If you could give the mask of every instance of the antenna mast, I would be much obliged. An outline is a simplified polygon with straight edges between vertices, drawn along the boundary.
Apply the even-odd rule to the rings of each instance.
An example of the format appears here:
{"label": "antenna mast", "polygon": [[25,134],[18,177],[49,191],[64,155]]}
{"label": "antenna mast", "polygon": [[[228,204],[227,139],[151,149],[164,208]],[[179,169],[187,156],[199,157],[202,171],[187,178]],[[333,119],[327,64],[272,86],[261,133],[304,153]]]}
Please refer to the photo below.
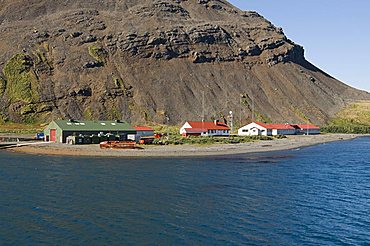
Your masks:
{"label": "antenna mast", "polygon": [[255,112],[254,103],[254,99],[252,96],[252,122],[256,121],[255,120]]}
{"label": "antenna mast", "polygon": [[234,129],[233,124],[233,119],[234,115],[233,117],[233,111],[230,111],[229,114],[229,125],[231,129],[231,132],[233,132],[233,127]]}
{"label": "antenna mast", "polygon": [[239,118],[239,127],[243,126],[242,125],[242,96],[240,96],[239,105],[240,103],[239,107],[240,105]]}
{"label": "antenna mast", "polygon": [[205,94],[203,89],[202,94],[202,122],[206,121],[205,120]]}

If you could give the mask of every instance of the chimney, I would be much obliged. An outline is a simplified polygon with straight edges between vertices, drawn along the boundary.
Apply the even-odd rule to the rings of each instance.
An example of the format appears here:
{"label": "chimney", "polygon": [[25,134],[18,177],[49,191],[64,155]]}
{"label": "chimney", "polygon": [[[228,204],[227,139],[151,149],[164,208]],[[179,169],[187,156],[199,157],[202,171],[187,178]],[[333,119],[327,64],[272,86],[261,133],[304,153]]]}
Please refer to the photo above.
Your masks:
{"label": "chimney", "polygon": [[219,121],[220,120],[214,120],[214,124],[217,125],[218,125]]}

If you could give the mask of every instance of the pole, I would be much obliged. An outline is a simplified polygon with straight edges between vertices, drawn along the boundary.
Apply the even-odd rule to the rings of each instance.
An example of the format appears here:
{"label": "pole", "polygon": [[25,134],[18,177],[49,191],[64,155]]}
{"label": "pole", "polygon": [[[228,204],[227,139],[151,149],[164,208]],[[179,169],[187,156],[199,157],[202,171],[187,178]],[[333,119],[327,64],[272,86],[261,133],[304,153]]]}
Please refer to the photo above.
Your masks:
{"label": "pole", "polygon": [[307,119],[307,137],[309,134],[309,119]]}
{"label": "pole", "polygon": [[206,121],[205,120],[205,94],[203,89],[202,94],[202,122]]}
{"label": "pole", "polygon": [[233,113],[231,110],[229,113],[229,122],[231,130],[232,133],[233,131],[233,127],[234,129],[233,124]]}
{"label": "pole", "polygon": [[242,127],[242,95],[240,98],[240,104],[239,119],[239,127]]}
{"label": "pole", "polygon": [[170,119],[168,115],[166,115],[167,127],[167,140],[169,140],[170,136],[169,127],[169,123]]}
{"label": "pole", "polygon": [[204,132],[204,128],[205,114],[205,94],[203,89],[202,94],[202,123],[201,136],[205,134],[202,133]]}
{"label": "pole", "polygon": [[254,110],[255,112],[254,105],[254,99],[252,96],[252,122],[256,121],[255,120],[255,113]]}

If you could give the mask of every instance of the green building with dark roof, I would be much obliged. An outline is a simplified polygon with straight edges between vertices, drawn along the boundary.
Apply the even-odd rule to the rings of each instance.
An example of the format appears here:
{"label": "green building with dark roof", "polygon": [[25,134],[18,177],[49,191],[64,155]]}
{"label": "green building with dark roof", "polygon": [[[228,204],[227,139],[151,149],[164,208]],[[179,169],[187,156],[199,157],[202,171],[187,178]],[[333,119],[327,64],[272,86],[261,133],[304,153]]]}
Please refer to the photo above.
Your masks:
{"label": "green building with dark roof", "polygon": [[130,139],[135,139],[136,129],[134,128],[128,123],[124,121],[88,121],[66,120],[54,120],[46,127],[44,131],[45,137],[45,141],[60,143],[66,143],[66,139],[70,136],[81,136],[104,135],[113,135],[117,137],[120,141],[124,141]]}

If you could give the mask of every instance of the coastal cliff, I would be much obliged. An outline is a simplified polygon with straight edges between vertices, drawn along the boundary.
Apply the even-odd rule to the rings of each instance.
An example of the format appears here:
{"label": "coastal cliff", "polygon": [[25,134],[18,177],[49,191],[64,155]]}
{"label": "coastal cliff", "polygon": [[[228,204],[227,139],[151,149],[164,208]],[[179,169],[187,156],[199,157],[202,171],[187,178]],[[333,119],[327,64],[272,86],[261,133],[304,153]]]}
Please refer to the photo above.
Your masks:
{"label": "coastal cliff", "polygon": [[204,113],[207,118],[224,118],[231,109],[242,122],[254,117],[261,121],[300,122],[326,123],[341,109],[355,100],[370,99],[369,93],[357,90],[346,85],[320,70],[305,59],[303,48],[287,38],[282,30],[255,12],[239,10],[224,0],[140,0],[136,1],[122,0],[99,1],[95,0],[55,1],[47,0],[1,0],[0,8],[0,121],[31,122],[45,122],[56,118],[95,119],[127,119],[133,122],[180,123],[186,120],[200,119]]}

